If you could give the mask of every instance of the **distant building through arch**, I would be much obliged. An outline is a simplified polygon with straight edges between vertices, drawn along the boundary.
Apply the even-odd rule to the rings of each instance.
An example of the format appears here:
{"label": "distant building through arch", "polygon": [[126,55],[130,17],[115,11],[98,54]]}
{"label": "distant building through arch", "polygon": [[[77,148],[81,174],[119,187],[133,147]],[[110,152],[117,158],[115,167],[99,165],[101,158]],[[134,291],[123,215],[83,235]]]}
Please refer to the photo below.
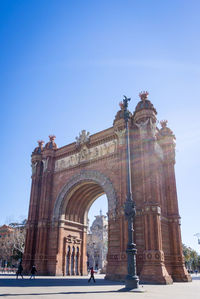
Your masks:
{"label": "distant building through arch", "polygon": [[[55,142],[55,136],[49,136],[50,140],[44,147],[44,141],[40,141],[32,154],[32,181],[24,259],[24,269],[30,270],[31,265],[35,264],[39,274],[50,275],[87,275],[87,219],[88,211],[93,202],[102,194],[106,194],[108,201],[108,246],[106,279],[123,280],[127,273],[127,258],[126,254],[127,238],[127,222],[124,216],[124,205],[126,198],[126,155],[124,114],[123,105],[121,105],[110,128],[92,135],[83,130],[76,139],[74,143],[58,148]],[[134,226],[135,230],[134,237],[137,247],[137,269],[141,282],[168,284],[174,281],[190,281],[191,279],[186,270],[182,250],[181,235],[174,166],[175,162],[175,149],[174,134],[167,126],[167,121],[160,122],[161,128],[157,128],[157,112],[153,105],[148,99],[148,92],[143,92],[137,105],[129,121],[131,165],[132,173],[132,193],[136,204],[137,212]]]}
{"label": "distant building through arch", "polygon": [[107,216],[102,214],[102,213],[101,209],[99,215],[95,215],[95,219],[92,223],[87,235],[87,248],[88,268],[92,267],[96,270],[101,270],[101,273],[104,273],[106,270],[107,259],[108,245],[108,225]]}

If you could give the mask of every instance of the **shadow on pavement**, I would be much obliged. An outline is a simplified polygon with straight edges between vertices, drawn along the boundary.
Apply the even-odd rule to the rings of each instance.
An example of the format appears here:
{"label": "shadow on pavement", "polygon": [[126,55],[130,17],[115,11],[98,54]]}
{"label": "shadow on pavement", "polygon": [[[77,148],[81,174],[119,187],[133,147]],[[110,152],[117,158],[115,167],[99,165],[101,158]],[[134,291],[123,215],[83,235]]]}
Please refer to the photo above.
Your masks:
{"label": "shadow on pavement", "polygon": [[15,294],[11,293],[9,294],[10,293],[4,294],[0,294],[0,298],[2,295],[2,297],[17,296],[15,297],[20,296],[29,296],[46,295],[63,295],[78,294],[76,295],[81,294],[102,294],[117,293],[120,291],[116,290],[118,291],[112,290],[114,291],[90,291],[92,292],[88,291],[84,292],[83,291],[77,292],[79,291],[75,292],[58,292],[50,293],[52,292],[46,293],[25,293],[19,294],[21,293]]}
{"label": "shadow on pavement", "polygon": [[102,279],[96,279],[96,283],[88,283],[88,279],[74,279],[66,278],[50,279],[46,278],[40,279],[42,278],[31,279],[30,281],[29,277],[25,277],[24,279],[18,278],[19,279],[11,278],[6,278],[0,279],[0,286],[3,287],[40,287],[45,286],[43,287],[54,286],[81,286],[98,285],[102,285],[100,286],[107,285],[123,285],[123,283],[122,282],[110,281]]}

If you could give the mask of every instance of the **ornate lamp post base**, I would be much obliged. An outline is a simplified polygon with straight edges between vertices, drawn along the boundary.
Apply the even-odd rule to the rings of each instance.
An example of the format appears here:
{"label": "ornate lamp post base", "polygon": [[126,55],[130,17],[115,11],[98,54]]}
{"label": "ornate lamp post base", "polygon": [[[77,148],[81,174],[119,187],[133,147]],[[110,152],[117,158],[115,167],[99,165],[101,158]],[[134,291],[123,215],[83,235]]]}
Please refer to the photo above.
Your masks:
{"label": "ornate lamp post base", "polygon": [[139,293],[143,293],[147,291],[142,288],[144,287],[140,288],[125,288],[127,287],[124,288],[118,291],[121,292],[128,292]]}
{"label": "ornate lamp post base", "polygon": [[140,293],[147,292],[145,291],[147,290],[143,289],[143,285],[141,288],[139,285],[139,280],[138,276],[131,276],[127,275],[125,282],[125,287],[119,290],[119,292],[129,292]]}
{"label": "ornate lamp post base", "polygon": [[127,275],[126,277],[125,284],[125,288],[130,289],[140,288],[139,287],[139,280],[138,276],[133,276]]}

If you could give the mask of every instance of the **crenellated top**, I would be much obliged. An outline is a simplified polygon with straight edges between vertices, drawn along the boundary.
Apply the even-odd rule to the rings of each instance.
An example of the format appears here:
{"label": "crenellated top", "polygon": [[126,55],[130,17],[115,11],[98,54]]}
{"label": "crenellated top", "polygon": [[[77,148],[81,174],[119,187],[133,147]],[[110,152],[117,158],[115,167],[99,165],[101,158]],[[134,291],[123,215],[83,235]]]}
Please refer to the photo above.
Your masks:
{"label": "crenellated top", "polygon": [[45,149],[51,149],[56,150],[57,148],[57,146],[54,140],[55,140],[56,136],[54,135],[49,135],[49,141],[47,144],[46,142]]}
{"label": "crenellated top", "polygon": [[[54,135],[49,135],[49,140],[44,147],[44,141],[40,140],[38,142],[38,147],[35,148],[32,155],[32,161],[38,161],[46,159],[49,157],[55,157],[56,165],[59,166],[59,161],[66,164],[65,166],[70,167],[74,165],[78,165],[79,162],[92,161],[104,156],[117,152],[119,146],[123,146],[125,143],[125,138],[124,103],[123,101],[119,103],[120,109],[117,113],[114,120],[113,127],[107,129],[92,135],[85,130],[82,130],[80,134],[76,137],[76,141],[58,149],[56,144]],[[157,112],[153,105],[148,98],[149,93],[145,90],[139,94],[140,100],[136,106],[136,107],[133,115],[129,110],[128,113],[130,120],[129,124],[134,136],[145,142],[150,141],[157,141],[158,145],[164,146],[165,145],[174,144],[175,137],[172,131],[167,126],[167,121],[160,121],[162,128],[158,130],[157,123],[157,117],[156,119]],[[128,100],[128,99],[124,96]]]}
{"label": "crenellated top", "polygon": [[170,128],[167,127],[167,125],[168,121],[166,120],[162,120],[161,122],[160,120],[161,127],[162,127],[159,131],[160,136],[170,136],[174,138],[175,139],[176,139],[175,136]]}
{"label": "crenellated top", "polygon": [[33,152],[33,154],[41,154],[44,149],[44,147],[43,149],[44,141],[42,140],[37,141],[38,143],[38,147],[35,148]]}

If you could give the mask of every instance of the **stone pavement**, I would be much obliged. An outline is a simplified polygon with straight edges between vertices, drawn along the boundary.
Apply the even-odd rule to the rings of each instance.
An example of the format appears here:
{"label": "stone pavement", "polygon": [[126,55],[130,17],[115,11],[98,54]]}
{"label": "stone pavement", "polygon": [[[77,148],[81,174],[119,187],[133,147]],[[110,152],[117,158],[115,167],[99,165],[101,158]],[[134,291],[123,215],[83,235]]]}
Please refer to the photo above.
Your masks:
{"label": "stone pavement", "polygon": [[105,281],[103,275],[96,275],[96,283],[91,282],[88,285],[88,277],[52,277],[38,277],[34,280],[30,280],[26,275],[23,281],[20,277],[17,281],[14,275],[0,275],[0,298],[14,299],[51,299],[55,298],[62,299],[67,297],[69,299],[113,299],[139,298],[142,299],[174,299],[172,298],[180,299],[200,299],[200,276],[193,275],[193,281],[190,283],[175,283],[172,285],[148,285],[140,286],[147,291],[143,293],[123,293],[118,291],[125,286],[119,282]]}

